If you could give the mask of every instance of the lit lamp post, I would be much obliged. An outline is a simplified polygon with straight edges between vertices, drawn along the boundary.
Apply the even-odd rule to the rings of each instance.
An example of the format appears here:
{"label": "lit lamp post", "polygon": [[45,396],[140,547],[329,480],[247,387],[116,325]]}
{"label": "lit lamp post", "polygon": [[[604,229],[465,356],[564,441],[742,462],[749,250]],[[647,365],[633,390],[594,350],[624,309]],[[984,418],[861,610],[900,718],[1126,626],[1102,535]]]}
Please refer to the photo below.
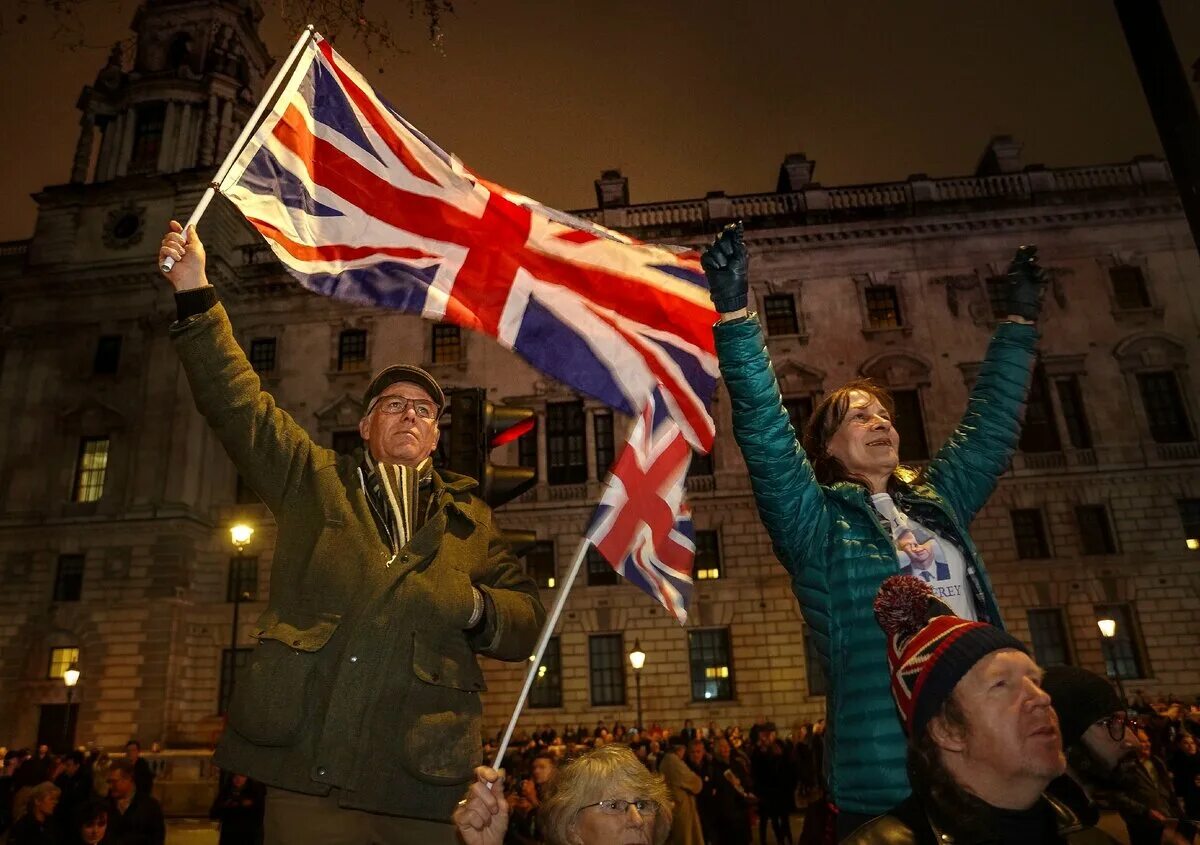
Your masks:
{"label": "lit lamp post", "polygon": [[1114,678],[1123,705],[1128,704],[1123,688],[1120,675],[1120,669],[1116,657],[1114,640],[1116,635],[1117,623],[1115,619],[1109,618],[1097,619],[1097,624],[1102,636],[1102,643],[1106,661],[1113,668],[1109,674]]}
{"label": "lit lamp post", "polygon": [[244,523],[237,523],[230,528],[231,540],[236,550],[231,577],[233,584],[233,614],[231,636],[231,670],[229,676],[229,695],[232,696],[236,677],[238,632],[240,604],[243,596],[242,583],[242,570],[243,552],[248,545],[254,533],[254,527]]}
{"label": "lit lamp post", "polygon": [[629,660],[634,673],[635,680],[637,715],[637,729],[640,735],[642,730],[641,672],[647,655],[640,648],[640,642],[635,639],[634,649],[629,655]]}
{"label": "lit lamp post", "polygon": [[70,733],[70,721],[73,693],[81,675],[77,662],[72,661],[62,675],[66,690],[66,705],[64,721],[64,739],[63,748],[69,751],[72,745]]}

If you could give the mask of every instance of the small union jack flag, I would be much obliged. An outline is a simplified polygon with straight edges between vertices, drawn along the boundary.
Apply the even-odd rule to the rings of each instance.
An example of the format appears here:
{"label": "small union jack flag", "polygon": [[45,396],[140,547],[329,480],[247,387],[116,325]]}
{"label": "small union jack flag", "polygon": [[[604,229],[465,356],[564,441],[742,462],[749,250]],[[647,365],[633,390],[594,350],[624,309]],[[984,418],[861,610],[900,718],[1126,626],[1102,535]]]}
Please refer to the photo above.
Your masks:
{"label": "small union jack flag", "polygon": [[289,273],[309,290],[352,302],[398,309],[486,333],[550,376],[629,415],[637,414],[653,391],[661,386],[661,402],[693,448],[709,452],[715,430],[708,409],[718,373],[711,327],[715,319],[697,253],[643,243],[537,203],[476,176],[407,122],[320,36],[313,35],[272,108],[219,186],[266,240]]}
{"label": "small union jack flag", "polygon": [[692,570],[695,552],[695,538],[691,515],[682,497],[692,452],[678,427],[665,411],[656,391],[637,419],[625,448],[614,463],[609,480],[586,537],[617,572],[661,603],[683,625],[686,621],[693,587]]}

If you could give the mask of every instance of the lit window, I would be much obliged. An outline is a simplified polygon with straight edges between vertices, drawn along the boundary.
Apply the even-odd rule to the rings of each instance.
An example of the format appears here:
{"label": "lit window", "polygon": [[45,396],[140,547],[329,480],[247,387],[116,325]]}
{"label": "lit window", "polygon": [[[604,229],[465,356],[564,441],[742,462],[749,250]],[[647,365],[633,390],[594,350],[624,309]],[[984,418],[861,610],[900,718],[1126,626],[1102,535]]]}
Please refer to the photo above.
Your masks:
{"label": "lit window", "polygon": [[74,647],[51,648],[47,678],[53,679],[62,679],[67,669],[74,663],[78,664],[79,656],[79,648]]}
{"label": "lit window", "polygon": [[734,698],[734,676],[731,656],[729,632],[726,628],[689,631],[688,636],[692,699],[696,701],[728,701]]}
{"label": "lit window", "polygon": [[100,499],[103,491],[109,452],[109,437],[88,437],[81,440],[77,463],[72,500],[76,502],[92,502]]}
{"label": "lit window", "polygon": [[866,288],[865,294],[868,316],[868,324],[871,329],[890,328],[896,328],[903,325],[897,291],[895,287],[890,285],[874,285]]}
{"label": "lit window", "polygon": [[715,580],[721,578],[722,570],[719,545],[719,536],[717,531],[697,531],[695,539],[696,546],[695,565],[694,571],[696,580]]}

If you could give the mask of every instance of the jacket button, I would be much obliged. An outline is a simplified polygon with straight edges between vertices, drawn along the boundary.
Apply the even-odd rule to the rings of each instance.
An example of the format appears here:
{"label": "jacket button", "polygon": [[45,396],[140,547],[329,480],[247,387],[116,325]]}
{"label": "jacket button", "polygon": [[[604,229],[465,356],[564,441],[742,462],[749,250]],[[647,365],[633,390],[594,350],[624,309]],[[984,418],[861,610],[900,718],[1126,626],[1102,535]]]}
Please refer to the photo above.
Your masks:
{"label": "jacket button", "polygon": [[441,681],[440,680],[440,674],[436,672],[435,672],[431,674],[431,680],[435,682]]}
{"label": "jacket button", "polygon": [[318,766],[316,770],[316,775],[324,777],[327,773],[326,768],[322,766]]}
{"label": "jacket button", "polygon": [[357,656],[352,655],[349,659],[351,663],[356,663],[358,660]]}
{"label": "jacket button", "polygon": [[401,563],[407,563],[411,557],[406,553],[401,555],[400,560]]}

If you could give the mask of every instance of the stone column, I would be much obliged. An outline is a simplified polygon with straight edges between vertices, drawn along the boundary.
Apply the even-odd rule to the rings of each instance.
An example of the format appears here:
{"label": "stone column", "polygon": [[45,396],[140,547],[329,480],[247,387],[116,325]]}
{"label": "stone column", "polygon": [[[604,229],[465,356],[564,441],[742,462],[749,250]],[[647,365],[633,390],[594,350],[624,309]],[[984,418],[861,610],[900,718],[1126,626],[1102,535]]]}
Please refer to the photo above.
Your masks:
{"label": "stone column", "polygon": [[132,156],[136,123],[136,111],[131,107],[122,116],[122,130],[119,138],[120,142],[119,151],[115,164],[115,176],[126,176]]}
{"label": "stone column", "polygon": [[95,127],[94,117],[90,114],[84,114],[80,120],[80,132],[73,160],[70,182],[76,184],[86,182],[94,143]]}
{"label": "stone column", "polygon": [[218,113],[218,100],[215,93],[210,93],[207,107],[203,119],[200,137],[198,160],[199,166],[209,166],[213,164],[216,144]]}
{"label": "stone column", "polygon": [[124,114],[108,120],[103,131],[101,150],[95,173],[95,181],[106,181],[112,179],[115,174],[115,164],[119,149],[123,130]]}
{"label": "stone column", "polygon": [[217,148],[217,159],[223,159],[230,149],[235,138],[235,129],[233,121],[233,100],[223,100],[222,105],[219,132],[219,140]]}
{"label": "stone column", "polygon": [[166,106],[158,159],[156,163],[156,170],[160,173],[174,172],[173,164],[180,137],[179,133],[180,105],[173,101],[167,101]]}

